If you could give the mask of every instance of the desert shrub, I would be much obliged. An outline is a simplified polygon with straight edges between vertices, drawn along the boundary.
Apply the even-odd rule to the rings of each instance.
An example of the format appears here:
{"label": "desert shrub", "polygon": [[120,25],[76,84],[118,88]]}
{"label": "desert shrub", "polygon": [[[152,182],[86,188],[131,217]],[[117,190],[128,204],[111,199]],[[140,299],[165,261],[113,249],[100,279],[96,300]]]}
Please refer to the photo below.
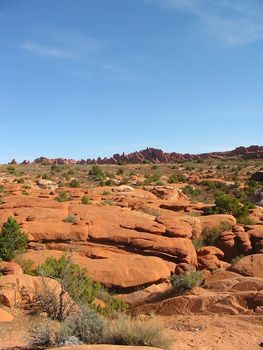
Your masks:
{"label": "desert shrub", "polygon": [[215,242],[218,237],[220,234],[221,233],[225,231],[232,231],[232,226],[228,223],[226,222],[221,224],[217,227],[213,228],[205,228],[202,232],[202,245],[205,246],[211,246],[215,245]]}
{"label": "desert shrub", "polygon": [[190,185],[186,185],[182,190],[183,193],[190,196],[194,197],[200,194],[200,190],[198,189],[196,189]]}
{"label": "desert shrub", "polygon": [[103,191],[102,195],[105,196],[110,195],[112,193],[109,191]]}
{"label": "desert shrub", "polygon": [[30,259],[24,259],[20,256],[16,256],[14,259],[14,261],[18,264],[19,264],[22,269],[25,275],[26,274],[31,274],[33,269],[34,261]]}
{"label": "desert shrub", "polygon": [[90,198],[86,195],[84,195],[81,200],[81,203],[85,205],[91,204],[91,202]]}
{"label": "desert shrub", "polygon": [[123,175],[124,173],[124,169],[122,168],[118,168],[117,172],[115,173],[118,175]]}
{"label": "desert shrub", "polygon": [[63,219],[64,223],[65,222],[74,224],[77,223],[77,219],[76,215],[70,215]]}
{"label": "desert shrub", "polygon": [[31,326],[29,334],[30,334],[30,338],[29,341],[31,346],[36,347],[49,347],[55,345],[56,345],[56,338],[54,334],[54,330],[52,330],[52,328],[50,324],[50,320],[47,320],[46,322],[42,324],[36,323]]}
{"label": "desert shrub", "polygon": [[14,179],[13,182],[15,182],[19,184],[24,184],[25,182],[24,178],[16,178],[18,179]]}
{"label": "desert shrub", "polygon": [[113,172],[107,171],[106,172],[105,176],[109,178],[114,179],[115,178],[115,174]]}
{"label": "desert shrub", "polygon": [[21,231],[20,227],[16,220],[12,217],[9,217],[6,223],[3,224],[2,231],[0,237],[0,258],[6,261],[12,260],[17,254],[25,251],[27,247],[28,239],[27,235]]}
{"label": "desert shrub", "polygon": [[57,202],[61,202],[70,201],[72,199],[70,195],[66,192],[65,191],[61,191],[61,193],[60,191],[58,197],[55,198],[55,200],[59,201]]}
{"label": "desert shrub", "polygon": [[49,318],[53,320],[63,321],[70,315],[72,311],[75,307],[75,303],[69,296],[67,292],[63,283],[59,284],[54,287],[52,287],[48,284],[44,278],[42,278],[42,284],[41,289],[39,289],[35,296],[33,301],[31,303],[30,308],[32,313],[42,312],[46,313]]}
{"label": "desert shrub", "polygon": [[184,182],[186,181],[186,177],[183,175],[177,174],[173,174],[175,175],[171,175],[168,180],[168,183],[177,183]]}
{"label": "desert shrub", "polygon": [[104,200],[103,203],[104,205],[111,206],[115,204],[115,202],[111,200],[107,199],[108,200]]}
{"label": "desert shrub", "polygon": [[42,179],[49,180],[51,180],[50,174],[49,176],[47,173],[45,173],[42,175]]}
{"label": "desert shrub", "polygon": [[120,299],[109,293],[107,289],[103,287],[101,287],[97,295],[97,298],[102,301],[106,304],[106,306],[102,308],[102,307],[98,305],[94,305],[93,308],[99,313],[106,316],[110,316],[115,315],[126,310],[128,306],[122,299]]}
{"label": "desert shrub", "polygon": [[65,254],[58,260],[53,257],[50,257],[46,259],[45,263],[41,265],[37,268],[36,273],[40,275],[53,278],[59,281],[62,287],[71,297],[76,303],[83,304],[91,304],[95,299],[100,289],[99,283],[93,282],[87,275],[87,269],[82,269],[76,264],[71,261],[70,257]]}
{"label": "desert shrub", "polygon": [[114,185],[114,181],[110,178],[111,179],[106,180],[104,183],[105,186],[113,186]]}
{"label": "desert shrub", "polygon": [[156,174],[149,176],[145,179],[143,184],[146,186],[149,185],[153,184],[151,183],[155,183],[159,181],[160,181],[160,176],[161,178],[160,174]]}
{"label": "desert shrub", "polygon": [[59,165],[53,164],[52,166],[51,164],[50,170],[54,172],[60,172],[61,168]]}
{"label": "desert shrub", "polygon": [[172,286],[179,292],[177,293],[181,293],[185,291],[190,290],[197,286],[198,286],[202,283],[203,279],[203,277],[202,272],[193,270],[180,275],[172,275],[170,279]]}
{"label": "desert shrub", "polygon": [[77,313],[73,313],[65,319],[58,333],[58,339],[59,345],[63,345],[69,341],[67,340],[75,336],[81,343],[92,344],[99,344],[103,339],[103,333],[105,325],[105,322],[95,311],[86,306],[81,307]]}
{"label": "desert shrub", "polygon": [[137,317],[133,318],[131,316],[124,314],[120,314],[117,318],[111,321],[108,321],[103,333],[103,343],[122,345],[145,346],[149,346],[156,347],[164,349],[168,349],[170,343],[169,339],[165,336],[163,332],[163,328],[161,324],[155,320],[150,320],[146,321],[141,318]]}
{"label": "desert shrub", "polygon": [[7,165],[7,170],[9,174],[14,175],[16,173],[16,169],[15,166],[11,165],[9,165],[8,167]]}
{"label": "desert shrub", "polygon": [[238,222],[240,223],[244,223],[249,220],[249,212],[248,207],[247,205],[243,205],[239,200],[231,195],[219,194],[215,196],[215,206],[207,210],[208,215],[209,214],[228,214],[232,215],[236,217]]}
{"label": "desert shrub", "polygon": [[1,183],[0,188],[0,193],[4,193],[5,191],[4,187]]}
{"label": "desert shrub", "polygon": [[217,191],[221,191],[225,193],[229,193],[229,186],[224,183],[225,182],[217,181],[210,181],[206,180],[201,182],[202,185],[207,187],[207,190],[214,192]]}
{"label": "desert shrub", "polygon": [[89,171],[89,175],[93,180],[98,181],[105,179],[105,175],[103,171],[99,165],[93,165],[91,169]]}
{"label": "desert shrub", "polygon": [[197,250],[203,247],[204,244],[202,239],[199,239],[195,238],[191,240],[193,241],[192,242],[195,249]]}
{"label": "desert shrub", "polygon": [[79,188],[80,187],[80,183],[78,179],[72,179],[69,184],[69,187],[74,188]]}

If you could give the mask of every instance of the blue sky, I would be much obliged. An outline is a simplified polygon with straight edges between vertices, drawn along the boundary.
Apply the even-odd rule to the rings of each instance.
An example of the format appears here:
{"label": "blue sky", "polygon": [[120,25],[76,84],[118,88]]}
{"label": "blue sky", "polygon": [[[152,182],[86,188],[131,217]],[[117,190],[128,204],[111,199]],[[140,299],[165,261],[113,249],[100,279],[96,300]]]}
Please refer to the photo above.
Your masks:
{"label": "blue sky", "polygon": [[231,149],[239,145],[262,144],[263,116],[263,0],[55,0],[0,0],[0,162],[6,162],[13,158],[18,160],[33,159],[42,155],[49,157],[86,158],[139,150],[148,146],[156,147],[171,151],[196,153],[210,151]]}

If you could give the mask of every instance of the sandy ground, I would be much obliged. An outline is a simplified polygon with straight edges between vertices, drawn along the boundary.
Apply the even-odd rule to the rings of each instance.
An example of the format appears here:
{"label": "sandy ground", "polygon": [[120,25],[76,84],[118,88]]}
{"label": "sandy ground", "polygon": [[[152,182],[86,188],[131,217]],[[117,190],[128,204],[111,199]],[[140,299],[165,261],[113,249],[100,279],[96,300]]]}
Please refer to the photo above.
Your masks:
{"label": "sandy ground", "polygon": [[[253,316],[249,315],[235,316],[225,316],[213,315],[207,316],[201,315],[181,316],[155,318],[161,321],[172,341],[172,345],[171,350],[252,350],[261,349],[260,343],[263,342],[263,316]],[[13,322],[0,324],[0,350],[13,349],[26,349],[30,335],[28,330],[33,318],[24,314],[19,310],[12,309],[11,312],[15,317]]]}
{"label": "sandy ground", "polygon": [[263,342],[263,316],[226,316],[212,315],[210,316],[196,315],[194,316],[177,316],[164,319],[165,325],[170,328],[169,333],[173,340],[172,350],[188,350],[192,349],[197,350],[255,350],[261,348],[260,343]]}

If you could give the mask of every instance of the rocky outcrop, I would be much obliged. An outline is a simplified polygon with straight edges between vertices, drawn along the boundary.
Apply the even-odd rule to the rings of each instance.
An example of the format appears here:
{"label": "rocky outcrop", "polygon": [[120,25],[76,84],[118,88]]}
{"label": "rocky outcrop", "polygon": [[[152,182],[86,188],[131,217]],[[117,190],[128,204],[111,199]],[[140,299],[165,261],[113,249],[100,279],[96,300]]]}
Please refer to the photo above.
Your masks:
{"label": "rocky outcrop", "polygon": [[241,276],[232,272],[219,272],[207,279],[203,287],[197,287],[183,295],[168,297],[166,292],[163,300],[153,302],[149,300],[144,303],[137,306],[131,307],[130,312],[134,314],[142,313],[149,314],[153,312],[160,315],[170,316],[179,315],[204,314],[227,314],[231,315],[244,314],[261,314],[263,302],[263,278],[258,278]]}
{"label": "rocky outcrop", "polygon": [[21,306],[27,305],[35,300],[36,296],[40,293],[42,293],[45,288],[55,293],[55,295],[58,295],[61,288],[59,283],[55,280],[50,278],[37,276],[33,276],[24,274],[11,274],[13,275],[2,276],[0,279],[0,300],[2,304],[8,307]]}
{"label": "rocky outcrop", "polygon": [[255,255],[250,255],[245,257],[241,259],[235,264],[232,266],[230,270],[232,271],[240,274],[246,276],[256,277],[263,278],[263,254],[253,254]]}
{"label": "rocky outcrop", "polygon": [[41,157],[34,160],[34,163],[43,164],[89,164],[110,164],[127,163],[138,164],[147,161],[154,163],[171,163],[179,161],[184,161],[204,159],[216,159],[220,158],[231,157],[249,159],[263,159],[263,146],[251,146],[249,147],[237,147],[234,151],[219,152],[215,152],[199,154],[182,154],[174,152],[169,153],[165,152],[160,149],[150,148],[140,151],[127,154],[124,153],[120,154],[115,154],[109,158],[86,159],[86,160],[83,159],[78,161],[71,159],[55,158],[57,159],[49,159],[45,157]]}

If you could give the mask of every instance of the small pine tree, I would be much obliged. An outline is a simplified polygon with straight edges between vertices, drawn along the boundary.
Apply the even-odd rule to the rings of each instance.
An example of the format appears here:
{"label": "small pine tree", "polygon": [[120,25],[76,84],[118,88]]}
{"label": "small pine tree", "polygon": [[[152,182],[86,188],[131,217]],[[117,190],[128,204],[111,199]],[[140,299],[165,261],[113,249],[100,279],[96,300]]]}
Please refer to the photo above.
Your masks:
{"label": "small pine tree", "polygon": [[3,224],[2,231],[0,235],[0,259],[7,261],[12,260],[17,254],[26,250],[28,239],[27,235],[21,231],[20,227],[16,220],[12,217],[9,217],[6,223]]}

